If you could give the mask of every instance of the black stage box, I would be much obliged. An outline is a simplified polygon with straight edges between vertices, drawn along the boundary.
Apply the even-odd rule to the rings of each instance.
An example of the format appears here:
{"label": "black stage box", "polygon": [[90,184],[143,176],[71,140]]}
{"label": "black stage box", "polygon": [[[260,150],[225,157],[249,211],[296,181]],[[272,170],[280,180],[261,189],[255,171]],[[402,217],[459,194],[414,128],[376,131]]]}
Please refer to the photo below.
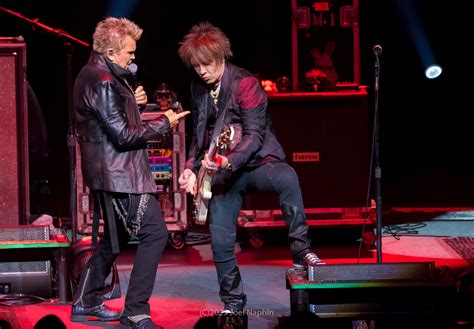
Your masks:
{"label": "black stage box", "polygon": [[[321,92],[287,93],[275,94],[269,97],[269,107],[277,137],[285,150],[288,162],[298,173],[301,187],[306,208],[357,207],[362,207],[366,205],[369,171],[369,148],[368,101],[367,92],[363,87],[356,91],[334,92]],[[279,209],[277,195],[255,194],[249,194],[245,199],[243,209],[251,210],[256,209]]]}

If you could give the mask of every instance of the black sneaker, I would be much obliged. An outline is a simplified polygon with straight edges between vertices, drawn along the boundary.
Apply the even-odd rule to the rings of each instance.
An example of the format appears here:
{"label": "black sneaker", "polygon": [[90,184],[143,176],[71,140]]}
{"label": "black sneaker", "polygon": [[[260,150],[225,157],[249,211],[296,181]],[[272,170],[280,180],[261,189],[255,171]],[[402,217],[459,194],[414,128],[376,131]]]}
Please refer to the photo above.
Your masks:
{"label": "black sneaker", "polygon": [[294,262],[293,267],[298,269],[302,269],[308,266],[317,266],[327,264],[319,258],[315,253],[311,252],[309,252],[297,262]]}

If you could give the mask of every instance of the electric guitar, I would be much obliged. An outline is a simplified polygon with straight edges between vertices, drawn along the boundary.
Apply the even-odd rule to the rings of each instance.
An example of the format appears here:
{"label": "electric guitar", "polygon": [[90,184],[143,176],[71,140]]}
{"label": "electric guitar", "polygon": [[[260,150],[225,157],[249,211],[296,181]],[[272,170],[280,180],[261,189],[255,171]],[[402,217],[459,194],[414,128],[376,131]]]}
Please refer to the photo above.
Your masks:
{"label": "electric guitar", "polygon": [[[196,182],[197,186],[196,195],[194,198],[194,203],[193,216],[196,224],[205,225],[207,217],[209,200],[212,198],[211,186],[211,182],[215,171],[210,171],[201,165]],[[219,150],[223,150],[228,149],[234,138],[234,128],[231,126],[227,126],[211,144],[208,153],[209,159],[214,159],[216,156]]]}

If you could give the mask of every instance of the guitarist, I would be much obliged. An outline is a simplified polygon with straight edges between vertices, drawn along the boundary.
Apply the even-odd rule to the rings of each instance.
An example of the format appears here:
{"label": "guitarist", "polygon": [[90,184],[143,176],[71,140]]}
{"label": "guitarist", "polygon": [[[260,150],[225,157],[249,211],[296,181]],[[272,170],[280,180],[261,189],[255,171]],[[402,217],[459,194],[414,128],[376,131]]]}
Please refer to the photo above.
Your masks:
{"label": "guitarist", "polygon": [[[194,69],[200,79],[193,80],[191,84],[191,111],[193,118],[193,133],[186,168],[179,178],[180,187],[189,193],[196,194],[196,175],[202,166],[215,173],[212,183],[212,197],[209,203],[208,218],[212,244],[213,257],[216,267],[221,299],[224,304],[223,314],[236,312],[242,314],[246,299],[234,249],[236,238],[237,220],[245,193],[252,191],[271,191],[277,193],[285,221],[289,224],[289,241],[295,267],[324,264],[312,251],[298,176],[293,168],[286,163],[284,150],[275,137],[267,104],[267,96],[258,79],[249,72],[226,61],[232,54],[229,40],[222,30],[206,22],[194,25],[181,42],[178,53],[185,65]],[[224,154],[211,158],[207,154],[211,140],[218,136],[225,126],[231,124],[239,126],[241,130],[240,141]]]}

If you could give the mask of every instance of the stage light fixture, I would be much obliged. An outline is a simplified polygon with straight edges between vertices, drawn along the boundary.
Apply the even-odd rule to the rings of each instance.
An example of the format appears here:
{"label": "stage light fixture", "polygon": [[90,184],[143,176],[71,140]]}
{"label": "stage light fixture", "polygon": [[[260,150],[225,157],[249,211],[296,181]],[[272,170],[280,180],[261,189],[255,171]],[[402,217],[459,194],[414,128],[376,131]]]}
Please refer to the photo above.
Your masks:
{"label": "stage light fixture", "polygon": [[434,79],[440,76],[442,72],[442,70],[441,66],[435,64],[427,67],[425,71],[425,76],[429,79]]}
{"label": "stage light fixture", "polygon": [[425,73],[425,77],[429,79],[435,79],[442,73],[442,69],[439,65],[435,64],[437,61],[425,31],[425,27],[422,22],[418,7],[416,6],[416,2],[396,0],[395,3],[400,14],[400,17],[403,22],[403,25],[406,29],[410,38],[411,38],[415,49],[421,61]]}

